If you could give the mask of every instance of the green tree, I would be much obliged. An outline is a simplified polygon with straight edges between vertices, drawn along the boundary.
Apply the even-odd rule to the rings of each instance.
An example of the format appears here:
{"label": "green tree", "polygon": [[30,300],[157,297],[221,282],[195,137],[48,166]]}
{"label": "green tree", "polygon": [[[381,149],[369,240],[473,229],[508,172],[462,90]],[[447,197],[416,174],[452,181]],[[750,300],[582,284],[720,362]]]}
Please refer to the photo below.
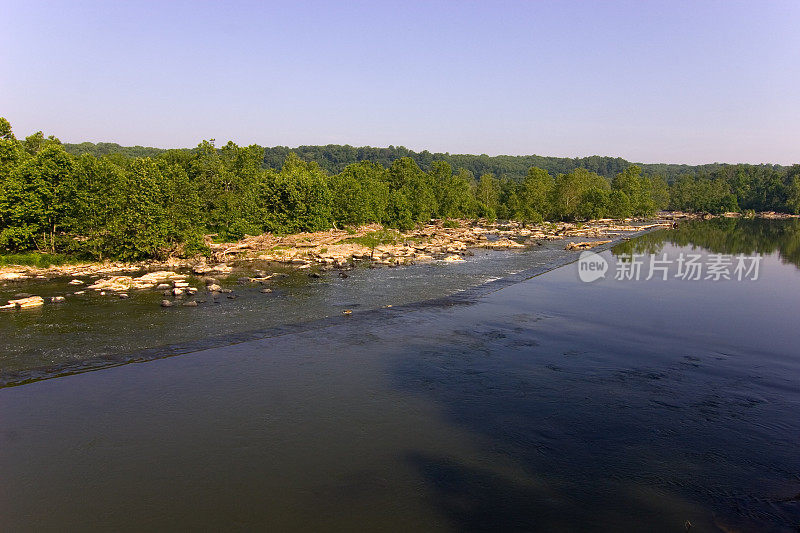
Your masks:
{"label": "green tree", "polygon": [[0,199],[0,216],[6,223],[0,235],[0,245],[13,249],[35,248],[42,251],[56,252],[56,239],[57,233],[66,229],[65,224],[72,206],[72,201],[75,194],[72,157],[66,153],[60,144],[50,143],[36,151],[34,156],[23,160],[5,181]]}
{"label": "green tree", "polygon": [[475,196],[478,206],[478,215],[490,219],[496,218],[500,195],[501,190],[499,181],[492,174],[483,174],[478,181],[475,190]]}

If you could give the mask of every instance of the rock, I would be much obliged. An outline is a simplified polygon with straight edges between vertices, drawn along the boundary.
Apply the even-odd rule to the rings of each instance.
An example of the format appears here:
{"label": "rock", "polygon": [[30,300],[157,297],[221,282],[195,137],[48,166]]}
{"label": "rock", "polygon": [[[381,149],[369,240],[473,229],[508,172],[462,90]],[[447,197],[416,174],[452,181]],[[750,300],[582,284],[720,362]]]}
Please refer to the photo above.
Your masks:
{"label": "rock", "polygon": [[230,273],[233,269],[233,267],[227,265],[223,263],[222,263],[211,268],[211,271],[225,273]]}
{"label": "rock", "polygon": [[176,280],[183,281],[187,276],[171,271],[153,271],[155,272],[150,272],[133,280],[137,285],[146,285],[148,284],[153,285],[170,281]]}
{"label": "rock", "polygon": [[202,263],[192,267],[193,274],[194,273],[200,275],[210,272],[212,269],[207,264],[203,263]]}
{"label": "rock", "polygon": [[9,304],[2,305],[0,306],[0,310],[11,310],[16,309],[16,305],[12,303],[7,303]]}
{"label": "rock", "polygon": [[126,293],[121,293],[120,295],[119,293],[119,298],[122,299],[128,299],[129,297],[130,296]]}
{"label": "rock", "polygon": [[343,272],[339,272],[338,276],[343,279],[345,279],[349,277],[349,275],[347,273]]}
{"label": "rock", "polygon": [[611,240],[606,240],[602,241],[582,242],[572,243],[568,243],[565,248],[567,250],[584,250],[592,248],[599,245],[606,244],[611,242]]}
{"label": "rock", "polygon": [[451,254],[446,256],[442,258],[443,261],[448,262],[454,262],[463,261],[463,258],[459,255],[455,254]]}
{"label": "rock", "polygon": [[85,293],[85,291],[77,291],[72,294],[74,295],[84,295]]}
{"label": "rock", "polygon": [[213,283],[211,284],[206,286],[206,289],[210,292],[221,292],[222,290],[221,286],[217,284]]}
{"label": "rock", "polygon": [[323,277],[322,274],[321,274],[317,272],[312,272],[308,274],[308,277],[318,279]]}
{"label": "rock", "polygon": [[32,294],[28,293],[18,293],[14,295],[13,298],[18,299],[25,299],[30,297],[33,296]]}
{"label": "rock", "polygon": [[184,294],[184,290],[181,288],[177,287],[172,290],[172,294],[177,297],[180,296],[181,296]]}
{"label": "rock", "polygon": [[160,283],[162,284],[158,284],[155,288],[157,290],[170,290],[172,286],[166,283]]}
{"label": "rock", "polygon": [[16,272],[5,272],[0,274],[0,281],[15,281],[25,279],[26,277],[24,274]]}
{"label": "rock", "polygon": [[241,277],[237,280],[239,284],[244,285],[245,285],[251,282],[251,278],[247,277]]}
{"label": "rock", "polygon": [[272,289],[268,288],[263,288],[259,291],[262,293],[269,293],[273,292]]}
{"label": "rock", "polygon": [[182,304],[182,306],[187,307],[196,307],[198,306],[198,302],[196,301],[187,301]]}
{"label": "rock", "polygon": [[232,289],[223,288],[218,291],[218,292],[228,294],[233,292]]}
{"label": "rock", "polygon": [[8,304],[14,304],[17,308],[21,309],[39,307],[44,304],[44,299],[39,296],[28,296],[30,297],[18,298],[20,299],[9,300]]}
{"label": "rock", "polygon": [[174,305],[173,302],[172,302],[168,300],[162,300],[161,303],[161,307],[171,307]]}
{"label": "rock", "polygon": [[347,310],[343,310],[342,313],[344,315],[350,315],[352,314],[352,310],[350,309],[345,309]]}
{"label": "rock", "polygon": [[84,282],[82,280],[76,279],[74,279],[69,282],[69,285],[82,285]]}
{"label": "rock", "polygon": [[189,287],[189,283],[188,282],[180,281],[176,281],[172,283],[175,288],[184,288]]}
{"label": "rock", "polygon": [[238,298],[238,295],[234,294],[230,294],[226,297],[229,299],[233,299],[231,300]]}
{"label": "rock", "polygon": [[50,300],[53,303],[61,303],[66,301],[66,298],[63,296],[53,296],[55,297],[51,297]]}
{"label": "rock", "polygon": [[173,295],[171,289],[170,289],[163,291],[163,295],[168,297]]}

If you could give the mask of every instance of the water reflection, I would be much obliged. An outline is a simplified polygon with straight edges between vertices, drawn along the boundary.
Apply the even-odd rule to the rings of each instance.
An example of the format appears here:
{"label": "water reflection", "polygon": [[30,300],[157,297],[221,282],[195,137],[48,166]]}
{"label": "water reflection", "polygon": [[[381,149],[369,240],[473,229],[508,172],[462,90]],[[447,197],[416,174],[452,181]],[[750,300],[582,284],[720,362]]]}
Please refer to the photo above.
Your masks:
{"label": "water reflection", "polygon": [[659,254],[666,243],[683,247],[700,247],[714,254],[742,254],[749,255],[758,254],[765,255],[777,253],[783,262],[800,267],[800,219],[782,220],[718,218],[707,221],[695,220],[680,224],[676,230],[660,230],[619,244],[612,248],[614,255],[645,254]]}

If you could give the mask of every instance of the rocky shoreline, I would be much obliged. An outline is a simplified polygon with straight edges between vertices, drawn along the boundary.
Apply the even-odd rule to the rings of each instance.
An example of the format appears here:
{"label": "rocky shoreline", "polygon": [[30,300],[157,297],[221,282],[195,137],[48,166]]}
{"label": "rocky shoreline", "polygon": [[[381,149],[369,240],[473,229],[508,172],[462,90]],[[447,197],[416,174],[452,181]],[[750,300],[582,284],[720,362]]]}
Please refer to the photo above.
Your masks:
{"label": "rocky shoreline", "polygon": [[[546,241],[562,240],[567,251],[588,249],[645,230],[673,227],[678,221],[708,217],[702,215],[672,212],[659,214],[655,219],[595,220],[583,223],[562,222],[527,225],[514,222],[496,223],[485,221],[437,221],[408,232],[388,230],[378,225],[369,225],[347,230],[333,229],[327,231],[280,236],[271,234],[249,237],[234,243],[209,243],[210,255],[189,259],[172,259],[162,262],[120,263],[85,263],[44,268],[26,267],[0,267],[0,285],[12,285],[16,282],[70,278],[69,285],[74,291],[46,299],[32,294],[19,293],[5,303],[0,302],[0,310],[16,310],[64,302],[67,296],[84,294],[90,291],[126,299],[131,291],[160,290],[165,296],[162,306],[193,305],[192,300],[180,302],[202,290],[215,297],[228,291],[220,286],[218,277],[231,276],[234,269],[249,273],[238,281],[265,285],[274,274],[267,273],[269,264],[289,266],[300,270],[309,269],[309,276],[318,276],[320,271],[338,269],[342,278],[357,263],[363,263],[372,268],[401,266],[434,261],[457,262],[474,253],[475,249],[522,249],[539,245]],[[793,216],[764,212],[763,218],[787,218]],[[195,275],[193,287],[187,279]],[[737,216],[732,213],[721,216]]]}

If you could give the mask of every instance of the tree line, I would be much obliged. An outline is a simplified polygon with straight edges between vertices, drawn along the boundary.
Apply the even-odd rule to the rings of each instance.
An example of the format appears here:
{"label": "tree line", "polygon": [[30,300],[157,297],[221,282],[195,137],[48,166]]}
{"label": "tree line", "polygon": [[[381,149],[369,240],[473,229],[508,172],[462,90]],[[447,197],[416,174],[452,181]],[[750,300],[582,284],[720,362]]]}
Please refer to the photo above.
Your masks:
{"label": "tree line", "polygon": [[744,167],[741,172],[681,177],[670,187],[663,177],[644,175],[641,167],[629,165],[609,179],[583,167],[555,175],[532,165],[521,179],[474,173],[464,168],[455,169],[446,161],[433,161],[426,171],[411,157],[399,157],[386,165],[366,160],[350,163],[334,174],[290,151],[278,169],[265,164],[265,148],[255,145],[244,147],[231,142],[217,148],[213,140],[200,143],[195,149],[161,150],[155,155],[133,157],[114,151],[101,156],[69,153],[58,139],[38,133],[18,141],[7,120],[0,118],[0,248],[6,252],[37,251],[100,259],[110,258],[132,260],[192,254],[203,251],[205,234],[225,241],[265,232],[290,233],[376,223],[405,230],[435,218],[482,218],[539,222],[543,220],[580,220],[608,217],[648,216],[670,206],[689,210],[718,211],[764,205],[800,209],[800,166],[784,174],[759,167]]}
{"label": "tree line", "polygon": [[[582,168],[610,179],[634,164],[620,157],[596,156],[569,158],[533,155],[521,156],[498,156],[440,153],[432,153],[426,150],[417,152],[401,146],[377,147],[355,147],[348,145],[327,145],[323,146],[301,146],[294,148],[280,146],[264,148],[264,167],[280,170],[287,156],[293,153],[305,161],[313,161],[330,174],[339,174],[350,164],[368,161],[387,167],[395,160],[405,157],[411,158],[423,171],[430,171],[434,162],[443,161],[455,168],[468,170],[475,176],[491,174],[499,179],[507,178],[521,181],[526,176],[530,167],[537,167],[545,170],[554,176]],[[137,146],[127,147],[114,143],[96,143],[85,142],[78,144],[65,144],[65,150],[75,155],[90,154],[98,157],[114,153],[135,157],[155,157],[166,149]],[[668,164],[637,164],[645,175],[662,177],[671,183],[682,174],[709,173],[731,165],[717,163],[698,165]],[[779,165],[764,164],[756,167],[781,172],[786,170]]]}

